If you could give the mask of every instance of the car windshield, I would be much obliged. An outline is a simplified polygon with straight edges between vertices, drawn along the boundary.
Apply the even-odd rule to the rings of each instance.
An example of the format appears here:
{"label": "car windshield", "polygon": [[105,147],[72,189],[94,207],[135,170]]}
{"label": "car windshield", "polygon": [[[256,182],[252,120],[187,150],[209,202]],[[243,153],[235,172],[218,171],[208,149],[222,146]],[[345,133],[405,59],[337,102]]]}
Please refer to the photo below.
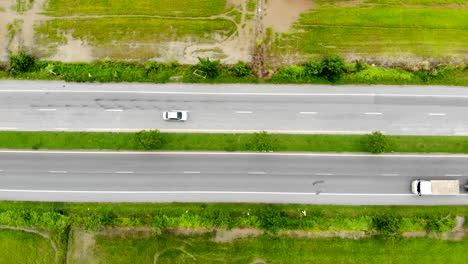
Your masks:
{"label": "car windshield", "polygon": [[182,113],[181,112],[177,112],[177,118],[180,119],[182,118]]}

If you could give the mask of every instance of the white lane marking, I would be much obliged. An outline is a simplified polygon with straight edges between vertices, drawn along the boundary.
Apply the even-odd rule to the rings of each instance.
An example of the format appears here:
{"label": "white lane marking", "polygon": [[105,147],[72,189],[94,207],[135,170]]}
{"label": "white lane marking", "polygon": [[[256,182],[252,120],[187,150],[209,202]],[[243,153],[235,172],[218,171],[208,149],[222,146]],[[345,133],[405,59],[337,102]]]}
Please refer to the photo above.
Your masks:
{"label": "white lane marking", "polygon": [[367,112],[363,114],[370,115],[381,115],[384,113],[378,112]]}
{"label": "white lane marking", "polygon": [[335,174],[331,173],[314,173],[314,175],[321,176],[331,176]]}
{"label": "white lane marking", "polygon": [[309,114],[314,115],[312,114],[317,114],[317,112],[298,112],[301,114],[305,114],[305,115]]}
{"label": "white lane marking", "polygon": [[59,90],[53,89],[37,90],[23,89],[25,90],[15,89],[0,89],[0,93],[49,93],[107,93],[136,94],[164,94],[187,95],[244,95],[267,96],[329,96],[368,97],[380,96],[387,97],[416,97],[449,98],[468,98],[468,95],[455,95],[433,94],[399,94],[383,93],[379,94],[373,93],[279,93],[257,92],[248,93],[230,92],[193,92],[181,91],[177,92],[161,91],[130,90]]}
{"label": "white lane marking", "polygon": [[254,112],[250,111],[235,111],[235,113],[240,114],[251,114]]}
{"label": "white lane marking", "polygon": [[67,173],[67,171],[63,171],[52,170],[47,172],[51,173]]}
{"label": "white lane marking", "polygon": [[59,130],[64,131],[65,130],[69,130],[69,128],[62,128],[58,127],[60,128],[54,128],[54,130]]}
{"label": "white lane marking", "polygon": [[399,174],[395,173],[384,173],[380,174],[380,176],[399,176]]}
{"label": "white lane marking", "polygon": [[15,127],[0,127],[0,130],[17,130],[17,128]]}
{"label": "white lane marking", "polygon": [[185,171],[182,173],[187,174],[200,174],[200,171]]}
{"label": "white lane marking", "polygon": [[428,113],[429,116],[444,116],[447,114],[443,113]]}
{"label": "white lane marking", "polygon": [[135,172],[131,171],[117,171],[114,173],[121,174],[132,174]]}
{"label": "white lane marking", "polygon": [[107,109],[104,111],[111,112],[121,112],[124,110],[122,109]]}
{"label": "white lane marking", "polygon": [[4,171],[0,169],[0,172],[2,172]]}
{"label": "white lane marking", "polygon": [[268,173],[261,171],[254,171],[252,172],[247,172],[248,174],[257,175],[264,175]]}
{"label": "white lane marking", "polygon": [[80,151],[36,150],[10,150],[0,149],[0,153],[14,153],[37,154],[70,154],[105,155],[242,155],[254,155],[277,156],[288,156],[321,157],[361,157],[384,158],[468,158],[468,155],[458,154],[451,155],[437,154],[382,154],[374,155],[376,154],[332,153],[300,153],[272,152],[274,153],[266,152],[226,152],[182,151],[175,152],[167,151],[168,152],[162,151],[147,152],[139,151]]}
{"label": "white lane marking", "polygon": [[[215,195],[230,194],[236,194],[259,195],[286,195],[327,196],[416,196],[413,194],[393,194],[371,193],[323,193],[317,194],[314,192],[309,193],[305,192],[272,192],[264,191],[266,192],[244,191],[106,191],[98,190],[94,191],[78,190],[36,190],[32,189],[28,190],[24,189],[0,189],[0,192],[7,192],[30,193],[73,193],[96,194],[211,194]],[[456,196],[461,196],[463,195],[468,196],[468,194],[460,194]]]}
{"label": "white lane marking", "polygon": [[58,109],[48,108],[40,108],[42,109],[38,109],[38,111],[55,111]]}
{"label": "white lane marking", "polygon": [[445,174],[445,176],[452,177],[460,177],[464,175],[460,174]]}

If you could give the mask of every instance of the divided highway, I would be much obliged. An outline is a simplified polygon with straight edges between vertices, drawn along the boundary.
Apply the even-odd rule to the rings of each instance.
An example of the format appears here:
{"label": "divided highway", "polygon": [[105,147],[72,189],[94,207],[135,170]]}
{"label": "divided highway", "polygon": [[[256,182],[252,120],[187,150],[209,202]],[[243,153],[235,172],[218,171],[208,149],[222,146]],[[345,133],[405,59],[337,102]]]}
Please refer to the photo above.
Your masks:
{"label": "divided highway", "polygon": [[[0,130],[51,131],[136,131],[144,129],[157,129],[170,132],[248,132],[264,130],[279,133],[335,133],[360,134],[378,130],[388,134],[429,135],[468,135],[468,90],[461,87],[423,86],[360,86],[356,85],[336,86],[314,85],[236,85],[176,84],[99,84],[91,83],[83,84],[59,82],[31,81],[0,81]],[[162,120],[162,112],[169,110],[189,110],[189,120],[185,122],[166,122]]]}
{"label": "divided highway", "polygon": [[382,155],[291,153],[246,153],[172,152],[101,152],[57,151],[14,151],[2,150],[0,154],[0,200],[74,201],[143,202],[250,202],[346,204],[468,204],[468,193],[462,190],[459,196],[419,197],[410,193],[410,181],[416,179],[459,179],[462,184],[468,184],[468,156],[418,155]]}

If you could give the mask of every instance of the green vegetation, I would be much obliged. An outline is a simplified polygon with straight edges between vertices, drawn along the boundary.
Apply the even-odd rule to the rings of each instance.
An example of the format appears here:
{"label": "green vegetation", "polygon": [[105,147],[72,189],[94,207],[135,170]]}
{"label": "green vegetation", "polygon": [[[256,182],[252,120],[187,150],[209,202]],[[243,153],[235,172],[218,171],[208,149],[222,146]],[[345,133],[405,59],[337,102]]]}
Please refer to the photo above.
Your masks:
{"label": "green vegetation", "polygon": [[88,15],[149,15],[181,17],[205,17],[223,13],[227,11],[226,6],[226,0],[178,0],[176,6],[173,0],[141,0],[136,2],[127,0],[114,1],[102,0],[77,0],[73,1],[63,0],[50,0],[47,6],[45,14],[53,16]]}
{"label": "green vegetation", "polygon": [[[184,244],[185,249],[203,259],[205,254],[203,248],[209,248],[210,253],[207,257],[214,257],[215,251],[222,255],[233,250],[242,250],[233,255],[249,258],[264,251],[255,250],[248,254],[244,249],[262,245],[255,242],[269,240],[270,243],[279,243],[274,247],[270,246],[265,248],[279,254],[291,246],[290,252],[300,251],[303,247],[295,243],[305,243],[315,245],[323,240],[306,240],[274,235],[281,230],[299,230],[315,233],[319,232],[342,233],[356,232],[360,234],[375,234],[389,227],[399,232],[432,230],[438,232],[450,231],[455,223],[455,215],[468,217],[468,206],[353,206],[249,204],[198,204],[186,203],[182,204],[112,203],[55,203],[33,202],[0,202],[0,225],[16,227],[34,228],[50,233],[51,241],[57,246],[59,263],[63,262],[67,255],[73,258],[78,254],[67,252],[68,241],[75,243],[75,237],[70,237],[70,230],[76,228],[95,232],[99,229],[113,227],[147,227],[150,234],[141,239],[122,240],[118,238],[134,238],[131,230],[116,232],[109,238],[97,236],[96,247],[87,251],[97,253],[98,258],[111,258],[110,263],[125,263],[128,256],[134,262],[139,262],[139,257],[144,261],[151,252],[151,257],[163,250],[170,251],[176,241]],[[213,228],[230,229],[235,227],[259,229],[265,231],[267,235],[245,240],[234,240],[232,244],[214,243],[209,232],[204,235],[191,237],[172,236],[170,230],[176,228],[184,228],[208,231]],[[415,250],[419,245],[419,250],[411,253],[428,252],[425,248],[430,240],[433,251],[442,246],[453,252],[447,260],[458,258],[458,247],[464,247],[467,239],[460,242],[450,242],[434,239],[419,239],[409,240],[403,239],[399,242],[389,246],[397,251],[407,247]],[[327,243],[330,252],[341,249],[345,244],[344,256],[348,255],[350,246],[364,244],[356,254],[347,257],[359,258],[366,257],[367,249],[374,250],[386,242],[376,239],[352,240],[330,239],[332,247]],[[51,248],[38,238],[23,240],[19,239],[16,243],[7,243],[9,247],[3,246],[2,250],[10,252],[1,256],[10,256],[16,252],[10,249],[27,247],[32,239],[40,253],[30,251],[24,256],[13,256],[13,259],[23,259],[42,254],[46,257],[52,257]],[[0,231],[0,242],[14,240],[21,234],[10,231]],[[385,223],[376,228],[376,216],[387,219],[391,216],[402,220],[391,224]],[[446,251],[439,251],[438,256],[442,257]],[[168,253],[166,257],[178,257]],[[308,259],[312,256],[301,254]],[[206,240],[198,243],[198,239]],[[90,247],[95,243],[87,243]],[[268,258],[268,254],[260,256]]]}
{"label": "green vegetation", "polygon": [[34,5],[34,0],[16,0],[15,8],[17,12],[21,14],[27,11],[32,8],[33,3]]}
{"label": "green vegetation", "polygon": [[156,257],[159,263],[297,263],[391,263],[412,264],[417,259],[417,263],[450,263],[459,264],[464,263],[468,244],[468,238],[458,242],[434,240],[426,238],[410,239],[403,239],[396,243],[375,239],[352,240],[344,239],[315,239],[267,236],[244,239],[237,239],[229,243],[223,243],[215,242],[210,235],[194,235],[182,237],[170,234],[150,238],[130,239],[111,238],[97,235],[94,257],[106,263],[126,263],[130,260],[137,263],[151,263]]}
{"label": "green vegetation", "polygon": [[[73,132],[24,132],[2,131],[0,135],[0,148],[45,149],[89,149],[126,150],[147,150],[151,149],[172,150],[197,150],[220,151],[302,151],[325,152],[371,152],[376,149],[368,145],[368,135],[302,135],[258,133],[254,134],[206,134],[162,133],[157,135],[158,145],[142,145],[138,139],[137,133]],[[428,153],[432,152],[449,153],[468,153],[468,137],[460,136],[390,136],[386,135],[385,139],[389,144],[385,147],[385,152],[409,152]]]}
{"label": "green vegetation", "polygon": [[25,72],[29,71],[33,67],[35,63],[35,59],[34,57],[23,52],[22,52],[18,54],[11,54],[9,59],[10,61],[10,70],[13,74],[18,73]]}
{"label": "green vegetation", "polygon": [[0,231],[0,263],[35,263],[40,264],[42,263],[47,264],[54,263],[55,255],[54,249],[51,246],[50,241],[37,234],[14,230],[2,229]]}
{"label": "green vegetation", "polygon": [[[376,0],[353,6],[325,5],[313,9],[309,12],[302,14],[293,32],[278,35],[277,39],[272,48],[272,53],[284,55],[293,52],[299,52],[314,57],[326,54],[338,54],[346,57],[358,55],[363,58],[377,58],[381,60],[408,57],[436,58],[442,60],[463,56],[468,53],[467,42],[468,44],[468,8],[462,7],[458,8],[444,7],[433,8],[433,5],[459,3],[464,1],[427,1],[423,0],[405,1],[394,1]],[[403,5],[403,3],[424,5],[414,6]],[[335,1],[325,1],[330,3]]]}
{"label": "green vegetation", "polygon": [[[101,228],[118,227],[146,227],[149,234],[136,240],[131,229],[115,232],[109,237],[96,235],[96,247],[87,251],[99,258],[103,257],[111,263],[126,263],[127,256],[135,262],[143,261],[157,253],[167,257],[178,257],[169,252],[175,246],[195,255],[201,259],[225,256],[275,258],[279,257],[270,252],[287,257],[289,252],[294,261],[319,256],[314,250],[320,244],[326,246],[329,250],[323,257],[337,251],[342,252],[337,256],[357,258],[366,258],[371,251],[388,244],[379,250],[377,255],[381,257],[383,251],[394,253],[405,249],[414,254],[425,252],[429,242],[433,250],[445,247],[436,254],[442,258],[446,252],[452,252],[445,260],[458,259],[459,249],[465,247],[468,239],[458,242],[451,242],[434,239],[403,239],[397,243],[386,244],[385,240],[373,239],[354,240],[328,239],[329,243],[314,239],[300,239],[284,236],[278,236],[274,233],[283,230],[299,230],[313,233],[322,232],[348,234],[352,232],[371,235],[390,227],[399,232],[432,230],[435,222],[440,223],[436,232],[450,231],[454,224],[456,215],[468,217],[468,206],[352,206],[247,204],[185,204],[105,203],[64,203],[0,202],[0,225],[34,228],[50,232],[52,241],[57,245],[59,262],[63,261],[67,255],[73,258],[79,254],[67,252],[68,240],[75,244],[77,237],[70,237],[70,230],[82,229],[94,232]],[[234,241],[230,243],[215,243],[209,230],[213,228],[231,229],[235,227],[259,229],[265,231],[266,235],[255,238]],[[170,230],[175,228],[184,228],[209,231],[201,236],[173,236]],[[381,218],[397,217],[400,221],[393,223],[380,223],[376,229],[376,219]],[[13,234],[0,231],[0,242],[13,238]],[[51,248],[39,245],[38,249],[46,253],[50,256]],[[305,251],[311,253],[296,254],[304,250],[305,243],[312,247]],[[351,254],[350,247],[362,245]],[[87,244],[93,247],[94,243],[88,239]],[[269,247],[261,246],[269,240]],[[27,244],[22,243],[17,247],[24,248]],[[84,248],[74,245],[74,250]],[[30,257],[35,252],[28,252]],[[261,248],[267,248],[265,253]],[[11,247],[17,245],[12,242]],[[10,249],[4,246],[3,250]]]}
{"label": "green vegetation", "polygon": [[220,60],[211,60],[208,58],[200,58],[199,56],[199,63],[197,64],[197,68],[205,74],[206,74],[206,77],[210,78],[214,78],[219,76],[219,67]]}
{"label": "green vegetation", "polygon": [[[88,63],[67,63],[44,61],[36,61],[33,66],[25,72],[20,72],[10,69],[9,75],[5,66],[0,67],[0,78],[32,79],[61,80],[79,82],[147,82],[162,83],[174,81],[192,83],[255,83],[259,82],[280,83],[329,83],[348,84],[353,83],[376,84],[429,84],[468,85],[468,65],[462,64],[456,66],[444,65],[431,65],[429,62],[412,66],[407,70],[400,68],[385,68],[368,65],[360,61],[352,63],[345,63],[338,56],[329,56],[322,61],[312,60],[304,64],[286,66],[278,69],[269,80],[260,79],[253,76],[249,65],[241,61],[234,65],[217,64],[216,67],[212,67],[218,61],[201,58],[209,63],[200,63],[196,65],[181,65],[175,62],[165,64],[154,62],[140,63],[105,60]],[[212,74],[210,78],[201,78],[208,73]],[[195,75],[196,70],[202,70],[201,74]]]}

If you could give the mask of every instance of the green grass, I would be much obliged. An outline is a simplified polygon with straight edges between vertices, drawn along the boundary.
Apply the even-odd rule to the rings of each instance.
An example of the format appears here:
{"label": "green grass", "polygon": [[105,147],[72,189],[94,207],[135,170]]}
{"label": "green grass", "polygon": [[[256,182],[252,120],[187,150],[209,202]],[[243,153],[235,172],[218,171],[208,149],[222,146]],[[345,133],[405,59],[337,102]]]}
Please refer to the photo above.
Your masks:
{"label": "green grass", "polygon": [[[105,133],[83,132],[24,132],[2,131],[0,135],[0,148],[49,149],[96,149],[119,150],[140,150],[143,149],[134,142],[134,133]],[[359,135],[302,135],[274,134],[271,137],[274,142],[273,146],[275,151],[304,151],[327,152],[365,152],[366,148],[363,143],[363,136]],[[238,151],[254,150],[251,145],[253,134],[205,134],[163,133],[164,143],[161,150],[181,150]],[[399,152],[411,152],[428,153],[432,152],[451,153],[468,153],[468,137],[460,136],[388,136],[391,142],[390,151]]]}
{"label": "green grass", "polygon": [[187,17],[205,17],[220,14],[226,11],[226,0],[179,0],[175,3],[174,0],[142,0],[138,1],[124,0],[115,1],[101,0],[77,0],[73,1],[65,0],[50,0],[45,11],[46,15],[57,16],[82,15],[150,15],[166,16]]}
{"label": "green grass", "polygon": [[51,246],[50,241],[36,234],[21,231],[2,229],[4,230],[0,230],[0,263],[34,263],[38,264],[43,263],[54,263],[55,254],[54,250]]}
{"label": "green grass", "polygon": [[297,238],[262,236],[255,238],[235,240],[229,243],[215,243],[210,235],[179,236],[168,234],[157,237],[142,239],[120,239],[97,236],[94,257],[106,263],[128,263],[131,259],[132,263],[151,263],[157,255],[159,263],[253,263],[257,260],[261,263],[392,263],[410,264],[416,261],[421,264],[432,263],[465,263],[468,244],[468,238],[458,242],[436,240],[424,238],[420,239],[404,239],[396,243],[374,239],[353,240],[337,239],[301,239]]}
{"label": "green grass", "polygon": [[[79,39],[86,42],[96,50],[100,50],[99,55],[103,57],[107,56],[117,59],[125,60],[131,58],[148,59],[157,56],[165,51],[166,47],[158,47],[157,45],[167,42],[174,41],[195,41],[201,43],[214,43],[220,38],[226,38],[236,31],[236,27],[234,23],[226,19],[198,20],[187,20],[152,18],[124,17],[113,17],[115,18],[71,19],[57,19],[49,20],[40,24],[35,27],[35,38],[38,44],[42,47],[47,47],[47,54],[50,55],[54,53],[59,45],[63,45],[67,41],[62,32],[72,32],[73,39]],[[133,47],[129,43],[139,43]]]}
{"label": "green grass", "polygon": [[412,57],[446,59],[463,57],[468,51],[468,8],[432,8],[428,6],[377,5],[364,5],[346,7],[338,6],[324,6],[315,8],[310,12],[302,14],[295,27],[297,31],[279,35],[272,49],[272,54],[282,54],[290,52],[299,52],[311,56],[317,56],[328,54],[352,55],[364,58],[377,58],[381,60],[394,60],[403,56],[408,58]]}

